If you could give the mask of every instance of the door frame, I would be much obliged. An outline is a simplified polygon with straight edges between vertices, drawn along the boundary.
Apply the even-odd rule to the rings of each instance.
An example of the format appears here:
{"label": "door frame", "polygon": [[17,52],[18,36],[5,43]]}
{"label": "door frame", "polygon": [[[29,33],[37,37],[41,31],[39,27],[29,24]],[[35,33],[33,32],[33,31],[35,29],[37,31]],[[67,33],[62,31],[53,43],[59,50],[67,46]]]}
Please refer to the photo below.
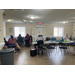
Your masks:
{"label": "door frame", "polygon": [[37,26],[39,29],[40,27],[44,28],[44,33],[43,37],[45,40],[45,27],[43,26],[36,25],[35,28],[35,42],[37,38],[36,36],[37,34],[36,35],[36,30]]}

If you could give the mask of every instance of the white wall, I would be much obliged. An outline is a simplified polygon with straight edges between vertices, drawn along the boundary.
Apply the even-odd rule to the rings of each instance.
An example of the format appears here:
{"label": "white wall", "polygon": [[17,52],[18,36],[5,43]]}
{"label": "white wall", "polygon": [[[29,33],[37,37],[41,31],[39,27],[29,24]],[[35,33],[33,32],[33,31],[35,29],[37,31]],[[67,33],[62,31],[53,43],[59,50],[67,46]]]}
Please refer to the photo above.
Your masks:
{"label": "white wall", "polygon": [[[35,26],[37,25],[31,24],[22,24],[10,23],[6,23],[6,35],[13,35],[14,37],[14,26],[26,26],[26,33],[31,34],[30,30],[32,29],[32,36],[35,37]],[[73,25],[63,25],[65,24],[59,25],[52,24],[48,25],[41,25],[45,27],[45,37],[49,36],[53,36],[53,30],[54,26],[63,26],[64,28],[64,35],[68,34],[69,35],[73,35]],[[12,33],[9,32],[9,28],[12,28],[13,29]],[[57,39],[60,39],[58,36]]]}
{"label": "white wall", "polygon": [[4,33],[4,37],[6,37],[6,25],[4,21],[3,23],[3,27],[4,31],[3,29]]}
{"label": "white wall", "polygon": [[3,19],[3,15],[2,11],[4,11],[0,9],[0,28],[2,28],[2,30],[0,30],[0,50],[1,50],[4,44],[4,38],[3,40],[4,36],[4,32]]}

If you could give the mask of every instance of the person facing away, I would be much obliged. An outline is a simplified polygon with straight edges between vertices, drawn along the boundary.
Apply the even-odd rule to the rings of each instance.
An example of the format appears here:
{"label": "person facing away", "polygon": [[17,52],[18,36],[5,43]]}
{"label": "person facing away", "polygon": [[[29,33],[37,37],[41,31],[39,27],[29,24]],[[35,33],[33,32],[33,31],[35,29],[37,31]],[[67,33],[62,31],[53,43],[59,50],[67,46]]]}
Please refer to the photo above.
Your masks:
{"label": "person facing away", "polygon": [[38,37],[36,41],[43,40],[44,43],[43,35],[42,37],[42,35],[38,35]]}
{"label": "person facing away", "polygon": [[26,46],[29,46],[29,37],[30,37],[28,33],[25,37],[25,40]]}
{"label": "person facing away", "polygon": [[17,48],[20,49],[18,43],[14,43],[16,42],[11,39],[13,38],[9,38],[8,43],[14,45],[16,45]]}
{"label": "person facing away", "polygon": [[29,38],[29,34],[28,33],[25,37],[27,40]]}
{"label": "person facing away", "polygon": [[18,37],[18,42],[23,42],[23,39],[20,33]]}

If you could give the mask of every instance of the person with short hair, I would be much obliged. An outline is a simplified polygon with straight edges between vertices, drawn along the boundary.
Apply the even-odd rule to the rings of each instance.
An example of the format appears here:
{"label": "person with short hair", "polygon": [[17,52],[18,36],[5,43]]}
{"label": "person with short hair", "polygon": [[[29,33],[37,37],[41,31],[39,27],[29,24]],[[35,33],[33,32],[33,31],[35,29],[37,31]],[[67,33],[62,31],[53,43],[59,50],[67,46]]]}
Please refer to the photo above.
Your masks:
{"label": "person with short hair", "polygon": [[69,39],[68,34],[66,34],[64,38],[64,40],[65,40]]}
{"label": "person with short hair", "polygon": [[42,35],[39,35],[37,39],[37,41],[42,40],[44,41],[44,37],[43,39]]}
{"label": "person with short hair", "polygon": [[73,40],[72,36],[71,34],[69,40]]}
{"label": "person with short hair", "polygon": [[23,44],[23,39],[20,33],[18,37],[18,42],[22,42]]}

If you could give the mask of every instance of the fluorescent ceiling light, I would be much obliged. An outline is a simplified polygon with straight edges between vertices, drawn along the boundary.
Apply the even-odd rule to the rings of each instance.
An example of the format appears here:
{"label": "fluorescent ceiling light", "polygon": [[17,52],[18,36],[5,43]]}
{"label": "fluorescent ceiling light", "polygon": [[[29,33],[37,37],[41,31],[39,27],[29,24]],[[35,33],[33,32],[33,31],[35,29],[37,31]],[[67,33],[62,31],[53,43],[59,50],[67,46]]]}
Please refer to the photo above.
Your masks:
{"label": "fluorescent ceiling light", "polygon": [[29,21],[32,22],[34,21]]}
{"label": "fluorescent ceiling light", "polygon": [[27,20],[23,19],[24,22],[27,22],[25,21]]}
{"label": "fluorescent ceiling light", "polygon": [[67,22],[62,22],[65,23]]}
{"label": "fluorescent ceiling light", "polygon": [[9,18],[7,21],[11,21]]}
{"label": "fluorescent ceiling light", "polygon": [[29,18],[33,19],[36,17],[32,16]]}

